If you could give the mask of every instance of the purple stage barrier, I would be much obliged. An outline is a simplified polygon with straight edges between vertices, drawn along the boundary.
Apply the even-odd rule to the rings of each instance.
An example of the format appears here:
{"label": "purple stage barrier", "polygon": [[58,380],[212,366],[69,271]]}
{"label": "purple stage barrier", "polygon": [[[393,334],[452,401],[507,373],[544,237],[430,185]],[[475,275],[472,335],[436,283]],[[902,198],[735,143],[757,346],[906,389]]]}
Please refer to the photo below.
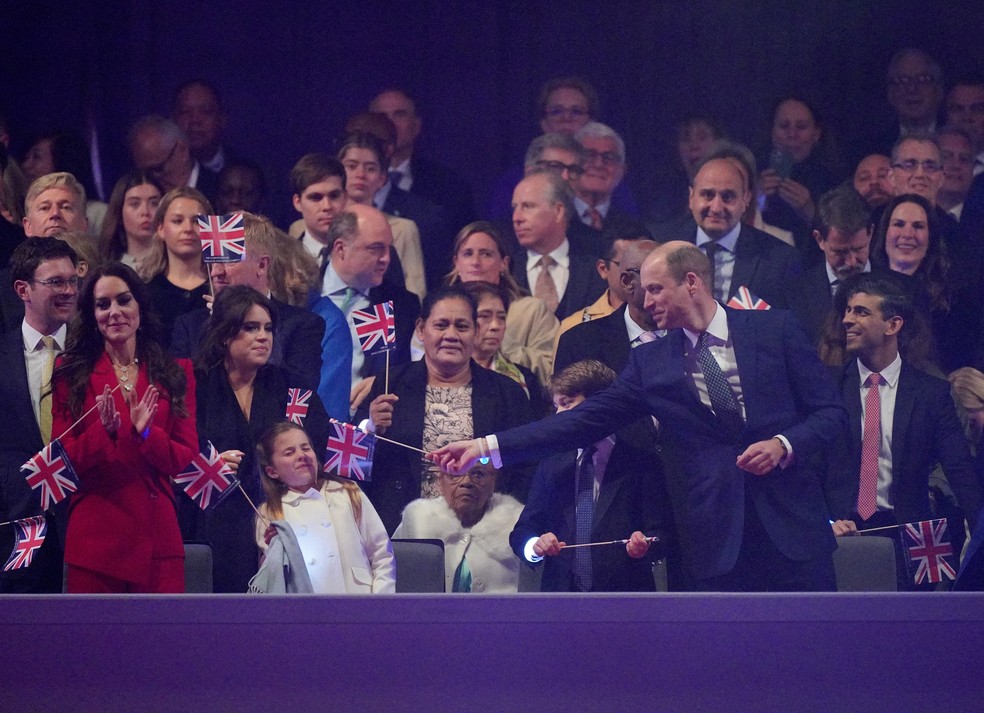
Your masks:
{"label": "purple stage barrier", "polygon": [[776,712],[984,711],[980,666],[984,642],[984,594],[947,594],[787,595],[519,595],[510,597],[433,595],[381,595],[373,597],[105,596],[0,597],[0,711],[182,711],[456,711],[561,711]]}

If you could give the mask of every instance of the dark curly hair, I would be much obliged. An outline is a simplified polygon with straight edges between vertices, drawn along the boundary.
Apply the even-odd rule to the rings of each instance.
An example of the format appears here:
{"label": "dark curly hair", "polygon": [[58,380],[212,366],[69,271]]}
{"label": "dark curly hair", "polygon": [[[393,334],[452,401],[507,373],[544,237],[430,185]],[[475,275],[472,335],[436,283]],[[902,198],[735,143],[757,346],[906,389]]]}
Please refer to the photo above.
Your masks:
{"label": "dark curly hair", "polygon": [[67,339],[67,347],[53,375],[52,381],[63,379],[70,385],[67,407],[73,419],[81,415],[86,393],[95,364],[105,351],[105,342],[96,322],[94,289],[102,277],[117,277],[125,283],[138,305],[140,321],[136,337],[136,358],[146,367],[149,380],[161,390],[163,396],[171,401],[171,410],[179,417],[187,416],[185,401],[187,382],[185,372],[163,348],[160,341],[161,323],[151,308],[151,300],[147,287],[132,268],[117,261],[99,268],[89,275],[78,299],[78,311],[71,324]]}

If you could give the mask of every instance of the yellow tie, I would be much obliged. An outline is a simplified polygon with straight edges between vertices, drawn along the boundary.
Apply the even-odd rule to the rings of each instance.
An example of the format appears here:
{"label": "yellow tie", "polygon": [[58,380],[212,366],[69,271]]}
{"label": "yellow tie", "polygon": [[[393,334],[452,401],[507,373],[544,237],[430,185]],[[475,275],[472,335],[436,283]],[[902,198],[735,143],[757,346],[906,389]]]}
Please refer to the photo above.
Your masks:
{"label": "yellow tie", "polygon": [[52,397],[50,386],[55,358],[55,340],[51,335],[42,337],[43,348],[42,361],[40,400],[39,405],[39,424],[44,444],[47,445],[51,441],[52,421]]}

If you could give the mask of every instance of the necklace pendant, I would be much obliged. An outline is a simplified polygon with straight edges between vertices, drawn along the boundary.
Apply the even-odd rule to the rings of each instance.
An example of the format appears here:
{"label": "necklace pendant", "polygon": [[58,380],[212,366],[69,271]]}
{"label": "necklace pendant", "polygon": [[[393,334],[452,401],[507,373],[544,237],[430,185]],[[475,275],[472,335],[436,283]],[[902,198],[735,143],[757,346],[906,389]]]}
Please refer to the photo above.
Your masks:
{"label": "necklace pendant", "polygon": [[132,385],[125,383],[122,386],[125,391],[128,392],[132,391]]}

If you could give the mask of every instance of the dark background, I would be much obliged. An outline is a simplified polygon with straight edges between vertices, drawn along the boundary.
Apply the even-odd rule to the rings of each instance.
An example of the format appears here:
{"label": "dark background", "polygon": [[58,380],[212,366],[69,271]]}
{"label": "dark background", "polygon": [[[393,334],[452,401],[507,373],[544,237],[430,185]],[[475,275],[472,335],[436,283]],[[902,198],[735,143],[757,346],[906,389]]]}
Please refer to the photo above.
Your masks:
{"label": "dark background", "polygon": [[403,85],[415,96],[424,121],[421,151],[461,170],[481,199],[505,168],[519,163],[529,140],[539,132],[533,109],[541,82],[553,76],[579,73],[596,85],[603,105],[599,116],[626,138],[631,184],[643,211],[650,204],[664,168],[672,165],[673,123],[694,110],[712,110],[735,136],[757,149],[766,141],[771,106],[780,95],[795,90],[813,101],[848,152],[853,138],[891,122],[884,96],[884,73],[892,53],[903,46],[923,46],[941,61],[948,78],[980,68],[984,55],[984,3],[865,0],[766,0],[746,2],[703,0],[575,2],[561,0],[462,2],[441,1],[319,3],[210,0],[67,2],[60,0],[0,0],[0,109],[6,116],[19,153],[34,132],[55,128],[82,129],[88,111],[98,131],[107,191],[127,162],[124,139],[128,125],[150,111],[168,114],[175,87],[190,78],[203,77],[220,87],[229,115],[228,144],[264,165],[271,188],[270,213],[281,222],[292,216],[286,183],[290,167],[303,152],[329,149],[347,116],[362,109],[382,86]]}

